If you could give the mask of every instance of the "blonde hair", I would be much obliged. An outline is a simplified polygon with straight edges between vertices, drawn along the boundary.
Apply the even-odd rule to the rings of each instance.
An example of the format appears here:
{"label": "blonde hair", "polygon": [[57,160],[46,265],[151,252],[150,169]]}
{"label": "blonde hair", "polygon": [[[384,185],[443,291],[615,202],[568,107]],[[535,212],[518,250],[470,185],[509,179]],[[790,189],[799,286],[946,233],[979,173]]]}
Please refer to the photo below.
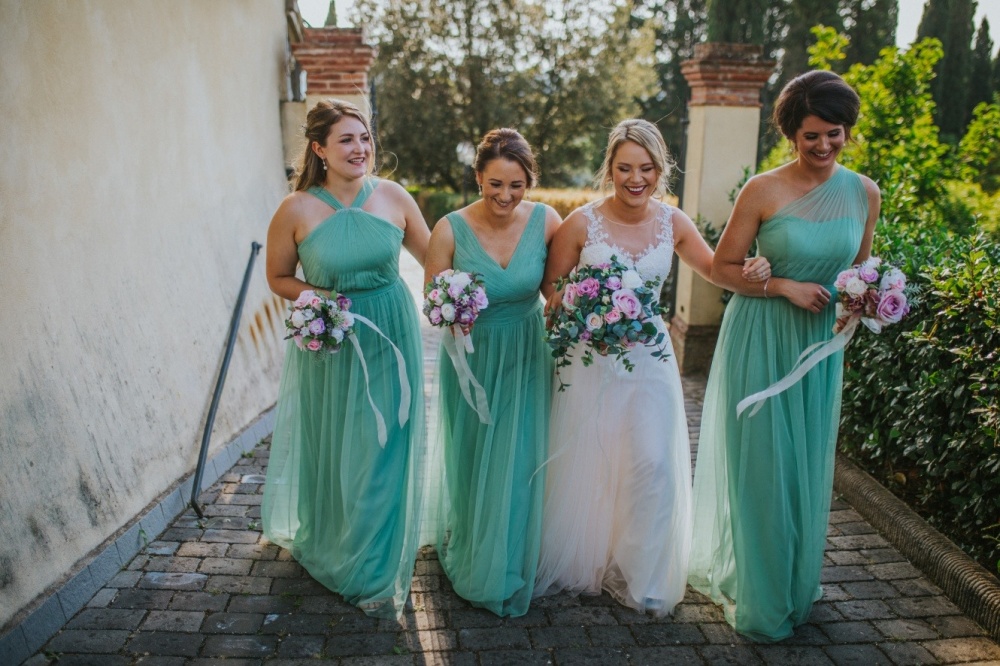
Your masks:
{"label": "blonde hair", "polygon": [[649,155],[658,174],[656,193],[660,195],[669,191],[668,183],[674,164],[661,133],[654,123],[641,119],[628,119],[621,122],[610,132],[604,159],[595,179],[594,184],[597,189],[602,189],[613,180],[612,165],[617,151],[626,141],[630,141],[645,149]]}
{"label": "blonde hair", "polygon": [[368,166],[369,175],[374,171],[374,151],[375,139],[371,132],[367,116],[356,106],[349,102],[335,99],[321,100],[308,112],[304,132],[306,143],[303,155],[296,165],[297,177],[295,187],[296,192],[310,187],[324,184],[326,176],[323,161],[312,148],[312,142],[324,144],[334,125],[347,116],[355,118],[362,123],[366,131],[371,137],[373,157]]}

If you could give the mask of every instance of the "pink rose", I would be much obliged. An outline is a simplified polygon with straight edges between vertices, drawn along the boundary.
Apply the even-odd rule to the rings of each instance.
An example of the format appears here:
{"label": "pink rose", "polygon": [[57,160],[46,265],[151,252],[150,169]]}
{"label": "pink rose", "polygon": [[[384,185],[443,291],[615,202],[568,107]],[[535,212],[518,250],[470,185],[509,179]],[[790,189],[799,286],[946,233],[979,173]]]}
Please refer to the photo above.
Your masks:
{"label": "pink rose", "polygon": [[604,315],[604,320],[609,324],[613,324],[619,321],[622,317],[621,311],[617,308],[613,308]]}
{"label": "pink rose", "polygon": [[484,289],[480,287],[476,289],[473,295],[474,302],[476,307],[480,309],[484,309],[488,306],[489,302]]}
{"label": "pink rose", "polygon": [[433,288],[427,295],[427,300],[434,304],[439,305],[442,303],[442,297],[441,290],[437,288]]}
{"label": "pink rose", "polygon": [[621,289],[622,285],[622,281],[618,276],[612,275],[606,281],[606,285],[609,290],[615,291]]}
{"label": "pink rose", "polygon": [[873,266],[863,265],[858,270],[858,277],[866,282],[870,284],[876,282],[879,277],[878,271]]}
{"label": "pink rose", "polygon": [[575,309],[575,303],[577,295],[576,284],[570,283],[565,286],[563,293],[562,302],[563,307],[569,310]]}
{"label": "pink rose", "polygon": [[299,297],[294,301],[294,305],[299,308],[305,307],[306,305],[310,304],[312,300],[315,296],[315,292],[311,290],[305,290],[301,292]]}
{"label": "pink rose", "polygon": [[309,341],[306,345],[307,349],[311,351],[318,351],[322,346],[322,342],[316,339],[314,339]]}
{"label": "pink rose", "polygon": [[849,279],[857,277],[857,271],[853,268],[841,272],[837,277],[834,286],[840,291],[844,291]]}
{"label": "pink rose", "polygon": [[591,277],[587,277],[577,285],[577,292],[590,298],[596,297],[599,292],[600,288],[600,282],[595,278]]}
{"label": "pink rose", "polygon": [[441,324],[443,318],[439,307],[435,307],[431,309],[428,315],[429,319],[432,324],[437,325]]}
{"label": "pink rose", "polygon": [[909,309],[906,297],[902,291],[890,290],[883,295],[877,307],[876,314],[879,319],[886,323],[897,323],[908,313]]}
{"label": "pink rose", "polygon": [[633,291],[626,289],[622,289],[612,293],[612,304],[626,317],[632,319],[638,318],[642,311],[642,307],[641,303]]}

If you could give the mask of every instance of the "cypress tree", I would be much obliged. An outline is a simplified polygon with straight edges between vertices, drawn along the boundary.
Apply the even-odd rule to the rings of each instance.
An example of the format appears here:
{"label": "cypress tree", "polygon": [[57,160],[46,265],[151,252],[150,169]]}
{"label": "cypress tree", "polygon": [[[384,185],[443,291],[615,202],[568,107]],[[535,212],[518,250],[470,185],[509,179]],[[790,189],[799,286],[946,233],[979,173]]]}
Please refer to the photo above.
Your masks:
{"label": "cypress tree", "polygon": [[899,0],[846,0],[844,9],[845,19],[845,28],[850,41],[845,53],[846,57],[842,64],[844,71],[854,63],[871,64],[877,59],[881,49],[895,44],[898,19]]}
{"label": "cypress tree", "polygon": [[990,37],[989,21],[984,17],[978,30],[972,55],[971,74],[968,88],[969,92],[969,98],[967,104],[967,118],[971,118],[973,109],[980,103],[991,101],[994,90],[992,53],[993,49],[993,43]]}
{"label": "cypress tree", "polygon": [[791,0],[787,4],[787,33],[783,43],[785,51],[781,59],[779,89],[786,82],[809,69],[807,48],[815,41],[810,29],[819,24],[836,29],[839,33],[844,31],[843,20],[839,12],[839,0]]}
{"label": "cypress tree", "polygon": [[337,27],[337,15],[336,11],[335,0],[330,0],[328,12],[324,25],[326,27]]}
{"label": "cypress tree", "polygon": [[969,85],[972,65],[972,41],[974,30],[973,20],[977,4],[975,0],[928,0],[924,9],[917,36],[918,41],[928,37],[936,38],[942,42],[944,55],[935,68],[935,78],[931,84],[931,92],[936,104],[935,121],[944,140],[955,143],[964,131],[968,118]]}

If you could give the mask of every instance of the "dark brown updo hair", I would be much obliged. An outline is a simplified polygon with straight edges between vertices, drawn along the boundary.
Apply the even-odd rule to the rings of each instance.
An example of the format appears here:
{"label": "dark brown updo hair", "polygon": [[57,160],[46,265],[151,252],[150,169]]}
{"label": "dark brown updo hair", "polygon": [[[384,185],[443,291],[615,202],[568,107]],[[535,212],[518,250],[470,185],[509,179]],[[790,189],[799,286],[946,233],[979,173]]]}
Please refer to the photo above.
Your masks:
{"label": "dark brown updo hair", "polygon": [[828,123],[845,126],[846,138],[850,139],[851,129],[857,121],[861,101],[855,90],[836,74],[829,71],[815,70],[800,75],[788,82],[780,93],[773,110],[772,122],[786,138],[793,139],[807,116],[814,115]]}
{"label": "dark brown updo hair", "polygon": [[[303,156],[295,167],[298,174],[295,186],[296,191],[304,190],[317,185],[323,186],[327,174],[323,167],[323,161],[312,148],[312,142],[324,144],[334,125],[347,116],[355,118],[363,124],[366,132],[371,136],[371,129],[366,115],[355,105],[345,101],[335,99],[321,100],[308,112],[304,132],[306,143]],[[371,137],[373,158],[368,166],[369,172],[373,171],[374,159],[374,137]]]}
{"label": "dark brown updo hair", "polygon": [[520,133],[510,128],[492,129],[486,134],[478,145],[473,167],[478,174],[482,174],[488,163],[496,159],[501,158],[516,162],[524,169],[527,179],[527,187],[532,188],[537,184],[538,176],[538,170],[536,161],[530,146]]}

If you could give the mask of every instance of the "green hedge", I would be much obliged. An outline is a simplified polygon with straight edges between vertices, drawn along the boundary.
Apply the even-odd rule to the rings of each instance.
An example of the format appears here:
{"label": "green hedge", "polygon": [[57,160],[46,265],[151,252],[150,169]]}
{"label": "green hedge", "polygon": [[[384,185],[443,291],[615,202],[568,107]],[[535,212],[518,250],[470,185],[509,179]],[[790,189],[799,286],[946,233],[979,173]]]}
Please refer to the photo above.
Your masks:
{"label": "green hedge", "polygon": [[877,254],[902,264],[911,281],[920,286],[921,295],[907,319],[877,336],[861,329],[847,349],[840,440],[841,449],[986,567],[1000,569],[1000,332],[1000,247],[982,234],[969,239],[931,225],[895,227],[879,225]]}

